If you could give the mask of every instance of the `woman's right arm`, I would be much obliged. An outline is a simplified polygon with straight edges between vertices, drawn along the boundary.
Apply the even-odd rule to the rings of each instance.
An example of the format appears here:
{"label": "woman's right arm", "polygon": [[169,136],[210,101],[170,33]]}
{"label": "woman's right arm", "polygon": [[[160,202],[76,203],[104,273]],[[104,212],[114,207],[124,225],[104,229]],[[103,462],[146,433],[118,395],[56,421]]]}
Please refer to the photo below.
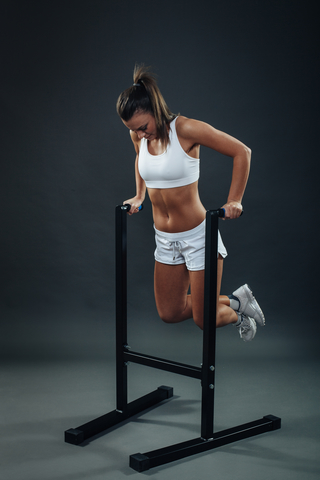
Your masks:
{"label": "woman's right arm", "polygon": [[133,142],[136,153],[135,168],[136,196],[123,202],[123,204],[130,204],[132,209],[128,212],[130,216],[131,215],[138,212],[140,207],[144,200],[146,191],[146,186],[144,181],[140,175],[138,167],[139,155],[139,149],[140,141],[138,137],[134,132],[130,131],[131,138]]}

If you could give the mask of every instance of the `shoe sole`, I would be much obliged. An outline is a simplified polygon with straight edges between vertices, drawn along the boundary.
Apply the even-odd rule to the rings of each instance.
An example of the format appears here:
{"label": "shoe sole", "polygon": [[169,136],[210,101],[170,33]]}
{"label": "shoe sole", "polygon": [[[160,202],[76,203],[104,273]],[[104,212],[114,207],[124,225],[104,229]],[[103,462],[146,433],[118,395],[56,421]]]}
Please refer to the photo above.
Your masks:
{"label": "shoe sole", "polygon": [[256,321],[251,316],[252,324],[253,324],[251,329],[248,331],[251,331],[252,335],[250,338],[245,338],[241,332],[241,329],[240,332],[240,337],[244,342],[248,342],[253,340],[255,337],[257,332]]}

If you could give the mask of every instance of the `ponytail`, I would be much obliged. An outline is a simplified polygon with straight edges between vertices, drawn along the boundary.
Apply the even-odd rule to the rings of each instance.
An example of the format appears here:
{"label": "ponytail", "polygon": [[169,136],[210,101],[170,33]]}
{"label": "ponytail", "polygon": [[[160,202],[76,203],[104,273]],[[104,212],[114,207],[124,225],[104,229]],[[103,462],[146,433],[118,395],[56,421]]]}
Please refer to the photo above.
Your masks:
{"label": "ponytail", "polygon": [[169,142],[169,138],[167,126],[177,115],[173,114],[169,109],[159,89],[154,75],[149,72],[149,68],[142,65],[136,65],[133,74],[133,85],[121,93],[118,99],[116,107],[118,113],[122,120],[129,121],[135,113],[142,112],[150,113],[154,116],[157,130],[157,136],[166,147]]}

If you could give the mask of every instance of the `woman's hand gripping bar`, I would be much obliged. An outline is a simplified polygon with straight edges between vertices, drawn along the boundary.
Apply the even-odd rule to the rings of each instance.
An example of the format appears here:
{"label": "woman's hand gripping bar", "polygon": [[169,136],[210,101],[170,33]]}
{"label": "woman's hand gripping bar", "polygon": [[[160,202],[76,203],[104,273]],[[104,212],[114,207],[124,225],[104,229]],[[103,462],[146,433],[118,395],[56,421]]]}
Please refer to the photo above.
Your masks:
{"label": "woman's hand gripping bar", "polygon": [[[126,211],[129,212],[131,208],[131,205],[129,204],[125,204],[121,207]],[[138,209],[139,211],[143,210],[143,205],[142,203]]]}
{"label": "woman's hand gripping bar", "polygon": [[[225,216],[225,210],[224,208],[220,208],[219,210],[218,208],[218,215],[220,218],[224,218]],[[244,211],[242,210],[241,214],[239,215],[242,216]]]}

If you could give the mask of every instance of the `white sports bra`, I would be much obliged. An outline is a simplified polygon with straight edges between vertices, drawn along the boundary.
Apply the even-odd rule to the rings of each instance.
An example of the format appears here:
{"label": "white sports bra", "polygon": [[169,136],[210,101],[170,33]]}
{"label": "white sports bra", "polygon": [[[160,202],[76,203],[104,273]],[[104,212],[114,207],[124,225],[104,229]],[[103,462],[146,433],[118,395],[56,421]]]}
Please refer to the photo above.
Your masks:
{"label": "white sports bra", "polygon": [[176,131],[175,125],[177,117],[170,123],[169,138],[170,141],[165,152],[159,155],[153,155],[148,152],[148,140],[144,138],[141,139],[138,164],[139,172],[145,182],[147,187],[161,189],[178,187],[187,185],[199,180],[199,168],[200,160],[190,156],[185,152],[180,144]]}

